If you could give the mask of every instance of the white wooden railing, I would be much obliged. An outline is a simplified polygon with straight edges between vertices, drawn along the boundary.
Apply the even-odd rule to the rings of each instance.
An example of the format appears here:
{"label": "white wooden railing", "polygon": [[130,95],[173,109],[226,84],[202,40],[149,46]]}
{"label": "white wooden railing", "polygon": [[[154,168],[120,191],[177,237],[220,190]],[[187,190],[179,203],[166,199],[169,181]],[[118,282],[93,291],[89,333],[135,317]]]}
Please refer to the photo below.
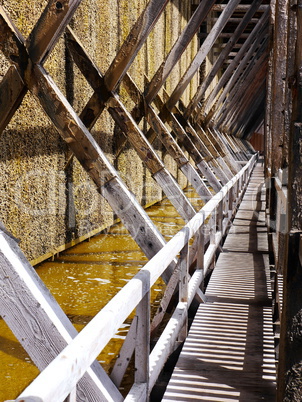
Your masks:
{"label": "white wooden railing", "polygon": [[[125,285],[119,292],[42,372],[22,393],[17,400],[27,402],[37,401],[49,402],[72,401],[76,401],[76,387],[77,383],[133,310],[136,309],[135,370],[135,377],[134,384],[124,401],[146,401],[168,357],[174,350],[176,343],[186,338],[188,309],[196,294],[205,300],[200,288],[206,273],[213,263],[217,251],[244,193],[252,171],[259,155],[255,154],[232,180],[227,183],[152,259],[148,261],[138,274]],[[179,301],[171,318],[167,324],[156,344],[150,354],[150,290],[153,285],[176,257],[179,257],[176,268],[179,272]],[[188,273],[188,269],[193,257],[197,259],[196,268],[191,278]],[[206,231],[210,231],[210,243],[204,253],[204,239]],[[194,245],[189,246],[189,240],[195,235]],[[108,391],[107,401],[114,401]]]}

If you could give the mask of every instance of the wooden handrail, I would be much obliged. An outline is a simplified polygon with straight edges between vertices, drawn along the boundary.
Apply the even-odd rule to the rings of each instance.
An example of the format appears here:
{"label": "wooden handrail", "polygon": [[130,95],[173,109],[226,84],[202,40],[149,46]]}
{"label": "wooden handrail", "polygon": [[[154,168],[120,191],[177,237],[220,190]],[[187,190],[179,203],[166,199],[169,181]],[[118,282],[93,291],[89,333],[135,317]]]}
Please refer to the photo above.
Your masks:
{"label": "wooden handrail", "polygon": [[[151,353],[149,359],[149,376],[144,373],[140,373],[138,380],[134,385],[125,400],[138,400],[138,395],[147,395],[154,384],[157,377],[170,353],[174,350],[174,342],[179,335],[187,316],[188,308],[203,279],[205,273],[211,263],[229,222],[242,197],[259,154],[255,154],[239,172],[171,239],[111,300],[48,366],[21,394],[16,401],[28,402],[34,398],[43,400],[43,402],[64,401],[74,390],[78,382],[104,347],[115,334],[125,320],[136,307],[140,304],[138,320],[146,303],[146,297],[149,293],[152,286],[180,252],[182,258],[185,262],[187,250],[189,240],[200,232],[210,217],[217,214],[221,222],[216,222],[212,235],[211,243],[203,257],[199,258],[198,263],[202,265],[196,269],[192,277],[188,282],[187,289],[182,288],[180,294],[181,298],[173,315]],[[144,361],[139,367],[148,366]],[[147,377],[146,384],[140,380]],[[144,340],[149,343],[148,337]],[[139,342],[143,342],[142,336]],[[228,213],[224,212],[227,207]],[[148,351],[148,345],[145,346]]]}

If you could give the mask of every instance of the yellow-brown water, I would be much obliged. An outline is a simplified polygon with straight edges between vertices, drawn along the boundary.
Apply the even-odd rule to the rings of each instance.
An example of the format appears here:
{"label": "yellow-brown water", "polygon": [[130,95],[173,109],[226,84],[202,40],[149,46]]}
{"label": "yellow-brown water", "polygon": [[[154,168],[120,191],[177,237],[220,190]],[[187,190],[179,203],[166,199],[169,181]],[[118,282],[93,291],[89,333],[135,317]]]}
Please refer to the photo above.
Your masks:
{"label": "yellow-brown water", "polygon": [[[148,261],[121,223],[110,229],[109,233],[99,235],[64,252],[54,261],[47,261],[36,267],[37,272],[79,332],[94,316],[138,271]],[[38,375],[39,371],[6,325],[4,321],[0,318],[0,402],[16,398],[29,383]],[[174,208],[168,201],[164,201],[147,209],[148,214],[164,236],[167,241],[184,225],[184,221],[180,218]],[[99,362],[108,373],[111,369],[131,323],[131,316],[98,357]],[[165,287],[160,279],[152,289],[152,307],[154,311]],[[190,188],[186,193],[198,211],[202,206],[202,202]]]}

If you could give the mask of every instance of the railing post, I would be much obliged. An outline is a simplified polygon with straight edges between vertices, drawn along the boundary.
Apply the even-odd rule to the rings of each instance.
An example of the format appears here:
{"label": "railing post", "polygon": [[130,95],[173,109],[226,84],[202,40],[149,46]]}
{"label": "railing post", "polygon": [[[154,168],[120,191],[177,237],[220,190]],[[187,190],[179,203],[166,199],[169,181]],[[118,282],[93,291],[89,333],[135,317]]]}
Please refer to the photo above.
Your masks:
{"label": "railing post", "polygon": [[198,246],[197,251],[197,261],[196,270],[198,270],[202,271],[202,279],[200,287],[201,290],[204,291],[204,250],[205,252],[204,241],[205,238],[204,233],[204,225],[202,225],[197,234],[197,242]]}
{"label": "railing post", "polygon": [[[188,301],[188,264],[189,250],[189,246],[187,242],[180,252],[180,264],[179,291],[179,302],[183,303],[187,303]],[[179,342],[183,342],[187,336],[188,326],[188,315],[187,313],[184,325],[179,334],[178,339]]]}
{"label": "railing post", "polygon": [[223,232],[223,206],[224,198],[222,198],[219,203],[217,207],[216,218],[216,232]]}
{"label": "railing post", "polygon": [[[148,394],[149,372],[150,337],[150,291],[148,291],[136,308],[136,314],[138,319],[137,324],[136,338],[135,355],[135,380],[134,378],[136,384],[146,384],[146,401]],[[149,284],[145,284],[147,286],[149,287]]]}

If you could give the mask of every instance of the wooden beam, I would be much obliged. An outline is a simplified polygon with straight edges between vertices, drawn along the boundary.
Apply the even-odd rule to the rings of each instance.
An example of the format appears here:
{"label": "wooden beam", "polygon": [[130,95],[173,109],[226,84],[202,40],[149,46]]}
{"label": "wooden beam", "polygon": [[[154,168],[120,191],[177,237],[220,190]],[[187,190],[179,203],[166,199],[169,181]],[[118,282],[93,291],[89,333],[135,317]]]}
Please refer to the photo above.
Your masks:
{"label": "wooden beam", "polygon": [[[246,91],[248,90],[250,82],[254,80],[258,73],[258,69],[262,68],[261,72],[266,69],[268,54],[268,34],[263,40],[261,45],[253,55],[253,53],[258,44],[255,42],[246,55],[234,73],[217,102],[217,106],[224,101],[223,105],[213,118],[218,122],[214,124],[220,125],[222,120],[226,118],[227,115],[232,107],[236,108],[242,105],[242,96],[246,96]],[[237,102],[241,99],[240,103]]]}
{"label": "wooden beam", "polygon": [[0,84],[0,133],[4,130],[10,121],[15,112],[20,105],[27,91],[23,81],[16,67],[12,65],[7,72],[2,80]]}
{"label": "wooden beam", "polygon": [[[241,104],[233,107],[233,111],[229,120],[228,119],[228,114],[225,118],[225,122],[227,122],[228,131],[236,133],[237,129],[240,124],[244,130],[249,124],[251,118],[257,121],[257,116],[253,115],[258,109],[259,105],[263,103],[263,96],[265,96],[266,80],[267,72],[268,52],[266,56],[262,62],[256,64],[255,67],[247,78],[246,83],[236,95],[233,101],[234,104],[237,98],[241,99]],[[264,119],[264,110],[261,114],[261,118]],[[248,88],[245,90],[245,85],[250,84]],[[259,68],[256,68],[258,64]]]}
{"label": "wooden beam", "polygon": [[[23,43],[23,39],[21,34],[8,17],[4,8],[0,4],[0,37],[7,37],[8,42],[11,38],[4,32],[13,30],[15,35],[10,42],[2,43],[2,48],[5,46],[10,47],[9,52],[12,57],[10,60],[17,60],[20,68],[19,74],[10,68],[0,84],[0,132],[5,128],[21,103],[27,91],[27,89],[22,80],[24,74],[27,67],[29,53],[33,61],[38,63],[45,61],[50,52],[57,42],[62,32],[69,22],[80,3],[80,0],[65,0],[60,2],[49,1],[40,18],[35,25],[27,41],[27,51],[24,46],[18,47],[18,43]],[[9,97],[8,101],[2,101],[2,97],[6,96],[9,92]],[[8,87],[12,88],[6,93]]]}
{"label": "wooden beam", "polygon": [[[263,37],[259,32],[259,36],[257,36],[255,42],[251,46],[235,69],[235,71],[231,67],[232,73],[229,71],[225,71],[229,77],[229,79],[218,98],[211,110],[208,113],[205,119],[205,124],[207,124],[211,118],[215,117],[216,121],[224,110],[228,102],[227,97],[232,88],[234,88],[235,84],[241,75],[248,65],[252,65],[253,61],[255,58],[254,51],[260,53],[258,47],[263,40],[266,41],[268,38],[268,34],[263,33]],[[236,65],[238,62],[236,60]]]}
{"label": "wooden beam", "polygon": [[230,0],[227,5],[227,6],[221,14],[218,20],[212,28],[190,65],[171,95],[169,100],[166,104],[167,110],[172,110],[173,106],[176,105],[185,90],[202,63],[208,54],[216,40],[226,24],[240,0]]}
{"label": "wooden beam", "polygon": [[196,93],[190,102],[184,114],[184,117],[187,118],[190,116],[198,103],[204,95],[205,92],[223,64],[225,59],[229,56],[231,51],[245,29],[255,12],[258,8],[262,1],[262,0],[257,1],[253,2],[242,19],[240,23],[236,29],[233,35],[220,53],[217,59],[209,72],[199,87]]}
{"label": "wooden beam", "polygon": [[[249,10],[250,5],[248,4],[241,4],[237,6],[235,10],[236,12],[241,11],[239,12],[244,12],[248,10]],[[225,4],[215,4],[212,9],[214,11],[218,11],[220,12],[224,10],[226,6]],[[259,5],[256,11],[259,12],[264,12],[271,6],[267,5]]]}
{"label": "wooden beam", "polygon": [[[209,113],[209,109],[210,110],[217,95],[218,95],[222,88],[224,88],[232,76],[233,72],[239,64],[241,59],[243,59],[245,55],[249,50],[253,44],[256,42],[259,37],[263,35],[262,32],[266,29],[269,17],[269,11],[266,11],[260,19],[258,23],[242,46],[237,55],[232,62],[228,67],[213,90],[209,96],[204,102],[203,109],[205,114],[213,115],[213,112]],[[208,117],[206,121],[210,121]]]}
{"label": "wooden beam", "polygon": [[[44,370],[47,366],[65,347],[78,334],[72,324],[48,290],[13,239],[0,230],[0,276],[1,280],[0,293],[0,311],[2,317],[31,358],[40,371]],[[78,401],[100,402],[105,400],[122,401],[122,396],[99,364],[95,362],[78,384]]]}
{"label": "wooden beam", "polygon": [[[166,148],[168,152],[176,162],[179,168],[184,174],[200,196],[204,201],[209,199],[211,197],[211,193],[196,170],[191,164],[183,152],[166,127],[154,110],[151,105],[145,103],[145,115],[150,125],[157,134],[158,137]],[[144,103],[144,97],[129,75],[125,75],[124,84],[130,96],[135,103]]]}
{"label": "wooden beam", "polygon": [[[165,108],[164,103],[158,94],[154,100],[159,110],[161,110],[159,116],[161,120],[169,124],[176,136],[178,141],[189,153],[195,162],[197,167],[207,179],[212,187],[216,191],[220,186],[216,178],[212,173],[212,169],[221,181],[223,185],[229,180],[219,168],[216,162],[216,156],[211,155],[211,151],[204,145],[201,139],[193,128],[188,126],[189,130],[186,130],[181,122],[177,119],[175,115]],[[153,135],[149,131],[148,136]],[[178,114],[177,107],[175,109]],[[187,121],[185,125],[187,125]]]}
{"label": "wooden beam", "polygon": [[102,90],[104,78],[100,71],[90,58],[77,38],[70,28],[68,38],[69,48],[72,53],[75,62],[86,78],[94,90],[98,93],[99,103],[103,109],[105,103],[109,113],[113,118],[134,148],[143,162],[149,170],[154,178],[161,187],[171,202],[182,217],[187,221],[193,217],[196,212],[191,204],[180,188],[176,181],[168,171],[140,129],[131,115],[126,109],[115,92],[105,93],[104,99]]}
{"label": "wooden beam", "polygon": [[287,91],[286,73],[287,65],[287,38],[289,34],[288,25],[288,2],[285,0],[276,0],[275,18],[273,44],[272,55],[272,74],[273,78],[271,92],[270,132],[273,144],[272,161],[271,170],[272,168],[272,175],[275,176],[281,167],[282,159],[283,137],[285,120],[284,119],[285,116],[284,111],[285,95]]}
{"label": "wooden beam", "polygon": [[[117,172],[112,166],[90,133],[84,125],[43,67],[39,65],[33,65],[31,69],[26,76],[26,85],[37,99],[59,133],[97,186],[98,191],[105,197],[114,211],[121,219],[133,238],[145,253],[149,259],[162,248],[165,242],[162,236],[131,192],[129,191],[120,178]],[[11,24],[5,33],[13,40],[16,38],[13,24]],[[21,50],[24,46],[24,43],[19,41],[18,45]],[[9,49],[4,49],[8,58],[10,55]],[[166,281],[170,274],[167,273]]]}
{"label": "wooden beam", "polygon": [[117,86],[123,78],[133,61],[138,52],[146,41],[149,34],[170,0],[150,0],[142,13],[132,28],[128,36],[122,45],[110,66],[106,72],[104,78],[105,85],[108,91],[112,91],[116,89]]}
{"label": "wooden beam", "polygon": [[27,41],[27,47],[30,59],[34,63],[44,63],[54,47],[63,32],[70,21],[81,2],[81,0],[66,0],[54,1],[50,0],[45,8],[43,12],[30,34]]}
{"label": "wooden beam", "polygon": [[299,400],[302,396],[302,350],[301,337],[302,319],[301,315],[302,307],[302,263],[301,259],[302,235],[301,207],[302,201],[302,177],[301,154],[302,132],[302,115],[301,111],[302,95],[302,47],[301,43],[302,27],[302,1],[298,0],[295,10],[296,14],[297,31],[297,35],[295,43],[295,68],[292,87],[291,86],[292,100],[292,107],[291,126],[289,138],[289,161],[288,184],[287,217],[288,222],[287,227],[287,243],[285,248],[287,257],[286,262],[283,267],[283,303],[281,321],[281,330],[279,354],[278,376],[277,393],[278,401],[293,400]]}
{"label": "wooden beam", "polygon": [[183,53],[188,46],[199,27],[206,17],[211,9],[216,0],[208,0],[208,1],[200,3],[186,26],[173,46],[170,51],[168,55],[155,74],[150,82],[147,86],[144,92],[145,99],[147,103],[151,103],[163,85],[173,69],[175,65],[180,58]]}
{"label": "wooden beam", "polygon": [[[111,91],[114,91],[125,75],[135,57],[145,42],[150,32],[163,11],[169,0],[150,0],[148,4],[130,31],[128,36],[119,50],[103,78],[102,92],[110,96]],[[99,91],[95,91],[84,108],[80,116],[87,128],[91,129],[94,125],[102,112],[104,108],[104,102],[100,102]]]}

